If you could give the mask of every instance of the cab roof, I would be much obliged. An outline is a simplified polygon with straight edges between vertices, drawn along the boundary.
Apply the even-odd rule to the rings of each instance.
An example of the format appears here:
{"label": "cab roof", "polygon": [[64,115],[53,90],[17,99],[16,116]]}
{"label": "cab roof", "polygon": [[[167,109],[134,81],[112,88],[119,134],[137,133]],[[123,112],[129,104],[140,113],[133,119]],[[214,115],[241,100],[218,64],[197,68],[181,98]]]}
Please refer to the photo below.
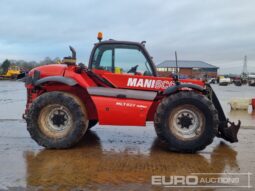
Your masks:
{"label": "cab roof", "polygon": [[128,41],[124,41],[120,40],[108,39],[110,40],[106,40],[99,42],[95,43],[96,45],[101,44],[127,44],[132,45],[143,46],[145,45],[145,41],[140,42]]}

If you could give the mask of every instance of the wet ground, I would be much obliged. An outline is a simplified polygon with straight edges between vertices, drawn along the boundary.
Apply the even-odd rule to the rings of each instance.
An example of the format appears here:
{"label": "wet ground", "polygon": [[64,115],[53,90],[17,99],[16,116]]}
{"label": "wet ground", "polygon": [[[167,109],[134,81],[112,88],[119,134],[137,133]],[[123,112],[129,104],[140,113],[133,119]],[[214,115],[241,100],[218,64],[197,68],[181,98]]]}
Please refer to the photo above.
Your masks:
{"label": "wet ground", "polygon": [[[216,138],[213,143],[204,150],[196,154],[183,154],[173,153],[166,150],[164,145],[160,144],[156,137],[152,123],[148,123],[146,128],[142,127],[127,127],[97,126],[87,133],[82,141],[75,148],[67,150],[46,150],[42,147],[38,146],[30,137],[26,130],[26,124],[21,118],[24,109],[25,99],[25,90],[22,83],[14,82],[0,81],[0,190],[94,190],[169,190],[171,189],[162,185],[152,186],[151,181],[151,176],[155,175],[166,176],[185,176],[194,173],[255,173],[255,114],[250,111],[242,111],[230,112],[229,107],[227,103],[231,97],[255,97],[255,88],[246,86],[240,88],[233,86],[224,87],[214,86],[214,88],[221,101],[225,111],[230,118],[236,120],[239,118],[244,122],[239,134],[239,143],[231,144]],[[248,185],[248,180],[246,175],[238,175],[240,178],[240,185]],[[223,189],[215,187],[199,188],[201,189],[210,190]],[[254,175],[251,178],[251,185],[255,186]],[[241,188],[236,187],[231,189],[240,190]],[[215,174],[216,178],[223,175]],[[208,177],[212,175],[200,175],[198,175]],[[248,188],[242,188],[243,190],[248,190]],[[231,190],[229,187],[224,190]],[[253,191],[254,187],[249,189]],[[179,190],[182,188],[173,188]]]}
{"label": "wet ground", "polygon": [[220,101],[225,113],[229,119],[233,121],[238,121],[236,120],[241,119],[243,128],[244,127],[250,127],[255,126],[255,111],[252,111],[252,107],[251,104],[247,110],[231,110],[230,105],[227,103],[233,98],[246,98],[248,99],[255,98],[255,87],[247,86],[247,85],[239,87],[238,87],[234,85],[224,86],[212,85],[213,88]]}

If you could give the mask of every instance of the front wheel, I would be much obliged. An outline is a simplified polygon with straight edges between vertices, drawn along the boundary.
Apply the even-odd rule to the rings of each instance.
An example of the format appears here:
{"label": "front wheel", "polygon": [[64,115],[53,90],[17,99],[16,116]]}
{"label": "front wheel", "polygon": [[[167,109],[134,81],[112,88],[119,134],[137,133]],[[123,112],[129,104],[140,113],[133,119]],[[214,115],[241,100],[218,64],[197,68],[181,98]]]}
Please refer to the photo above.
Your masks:
{"label": "front wheel", "polygon": [[156,132],[161,141],[167,144],[169,149],[173,151],[182,152],[195,152],[204,149],[207,145],[211,144],[214,138],[217,133],[219,121],[217,111],[212,103],[206,96],[193,92],[184,91],[173,95],[171,95],[163,99],[158,108],[155,115],[154,123]]}
{"label": "front wheel", "polygon": [[87,116],[86,111],[81,102],[78,98],[70,94],[56,91],[57,92],[53,92],[45,93],[37,98],[32,104],[28,114],[27,124],[27,128],[31,136],[38,144],[47,148],[55,148],[59,149],[68,148],[74,145],[82,138],[86,131],[88,127],[88,120]]}

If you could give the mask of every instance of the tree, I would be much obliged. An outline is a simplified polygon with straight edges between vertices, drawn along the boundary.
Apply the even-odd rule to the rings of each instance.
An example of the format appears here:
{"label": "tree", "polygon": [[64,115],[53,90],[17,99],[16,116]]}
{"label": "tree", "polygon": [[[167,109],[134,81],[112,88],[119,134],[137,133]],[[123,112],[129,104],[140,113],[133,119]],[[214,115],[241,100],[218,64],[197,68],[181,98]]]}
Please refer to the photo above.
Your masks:
{"label": "tree", "polygon": [[11,64],[9,60],[7,59],[2,63],[1,67],[4,75],[5,74],[7,73],[9,68]]}
{"label": "tree", "polygon": [[40,61],[39,64],[40,65],[45,65],[54,63],[54,61],[49,57],[45,57],[44,60]]}

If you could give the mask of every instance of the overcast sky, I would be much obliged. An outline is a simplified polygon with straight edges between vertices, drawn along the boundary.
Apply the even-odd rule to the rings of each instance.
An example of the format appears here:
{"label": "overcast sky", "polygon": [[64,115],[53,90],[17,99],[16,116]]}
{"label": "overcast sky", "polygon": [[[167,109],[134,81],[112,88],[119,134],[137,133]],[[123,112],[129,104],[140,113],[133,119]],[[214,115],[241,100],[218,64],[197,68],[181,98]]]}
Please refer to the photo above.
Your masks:
{"label": "overcast sky", "polygon": [[155,63],[159,63],[167,59],[174,59],[174,51],[177,50],[179,59],[186,60],[201,60],[220,67],[222,72],[239,72],[242,68],[244,54],[248,56],[248,69],[255,71],[255,1],[251,0],[179,0],[173,1],[167,0],[163,1],[157,0],[153,1],[149,0],[121,1],[102,1],[93,0],[89,1],[79,0],[72,1],[56,0],[45,0],[41,1],[29,0],[0,0],[0,62],[7,58],[11,59],[42,60],[45,56],[56,57],[61,57],[69,55],[67,45],[72,45],[76,48],[79,60],[87,64],[91,49],[96,41],[97,32],[101,30],[104,34],[104,39],[109,39],[138,41],[147,40],[146,47],[154,58]]}

